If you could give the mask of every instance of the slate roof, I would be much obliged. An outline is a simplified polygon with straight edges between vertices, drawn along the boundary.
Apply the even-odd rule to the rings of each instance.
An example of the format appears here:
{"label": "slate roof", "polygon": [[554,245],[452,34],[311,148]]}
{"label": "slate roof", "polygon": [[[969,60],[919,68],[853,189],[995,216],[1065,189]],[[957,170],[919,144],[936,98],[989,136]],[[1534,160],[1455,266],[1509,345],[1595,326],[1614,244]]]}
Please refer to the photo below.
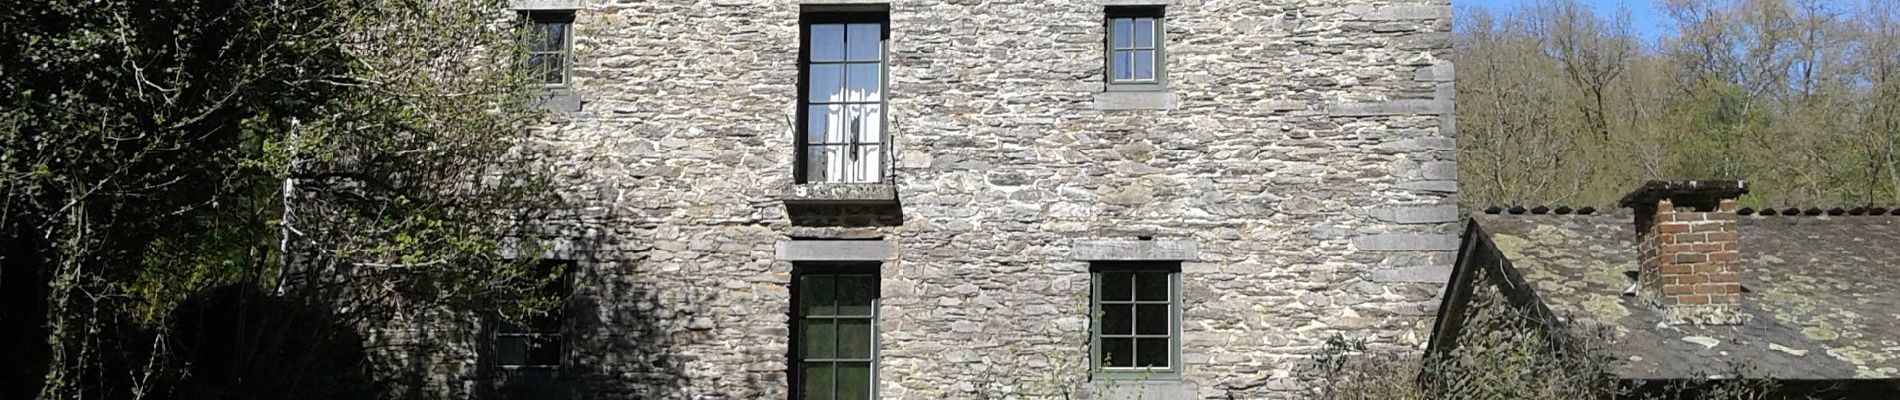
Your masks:
{"label": "slate roof", "polygon": [[1530,215],[1482,214],[1473,216],[1475,226],[1484,232],[1530,285],[1538,299],[1559,316],[1599,322],[1614,329],[1618,338],[1611,346],[1612,372],[1631,379],[1682,379],[1697,374],[1726,375],[1740,368],[1744,377],[1808,380],[1900,379],[1900,215],[1741,216],[1738,221],[1744,270],[1744,311],[1750,320],[1735,326],[1667,326],[1659,309],[1638,299],[1621,295],[1632,281],[1625,272],[1637,270],[1636,237],[1632,215],[1627,210],[1587,215]]}

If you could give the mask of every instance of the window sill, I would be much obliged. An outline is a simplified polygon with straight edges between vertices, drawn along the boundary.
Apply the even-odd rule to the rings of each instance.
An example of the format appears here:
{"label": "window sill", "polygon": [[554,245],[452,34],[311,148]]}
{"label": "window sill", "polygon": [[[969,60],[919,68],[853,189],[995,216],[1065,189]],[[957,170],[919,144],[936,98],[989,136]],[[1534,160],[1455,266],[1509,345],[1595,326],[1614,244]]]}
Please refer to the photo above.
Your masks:
{"label": "window sill", "polygon": [[1087,398],[1162,400],[1189,399],[1198,399],[1198,384],[1173,378],[1172,379],[1120,380],[1097,381],[1085,387],[1091,392]]}
{"label": "window sill", "polygon": [[496,365],[491,367],[489,377],[494,379],[515,380],[551,380],[560,379],[564,376],[563,369],[559,366],[533,365]]}
{"label": "window sill", "polygon": [[1176,98],[1173,92],[1161,88],[1161,90],[1135,91],[1106,91],[1095,94],[1093,107],[1098,110],[1170,110],[1175,108]]}
{"label": "window sill", "polygon": [[789,204],[868,204],[895,203],[897,199],[894,185],[888,182],[876,182],[874,183],[810,183],[789,185],[781,194],[781,200]]}
{"label": "window sill", "polygon": [[1092,380],[1100,382],[1130,382],[1130,384],[1139,384],[1135,382],[1154,382],[1163,383],[1180,381],[1179,371],[1151,372],[1127,371],[1095,371],[1092,375]]}
{"label": "window sill", "polygon": [[530,106],[554,112],[577,112],[581,110],[581,98],[571,87],[549,87],[536,89],[530,94],[529,101]]}
{"label": "window sill", "polygon": [[582,0],[509,0],[509,5],[511,9],[518,10],[576,10],[582,7]]}

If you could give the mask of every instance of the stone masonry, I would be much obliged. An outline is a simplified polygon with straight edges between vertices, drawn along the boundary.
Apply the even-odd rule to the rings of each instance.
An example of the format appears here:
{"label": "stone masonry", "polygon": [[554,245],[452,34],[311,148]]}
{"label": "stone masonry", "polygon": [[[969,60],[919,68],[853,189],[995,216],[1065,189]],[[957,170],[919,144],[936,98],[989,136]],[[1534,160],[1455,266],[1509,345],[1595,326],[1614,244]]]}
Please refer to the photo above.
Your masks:
{"label": "stone masonry", "polygon": [[[890,0],[535,0],[533,6],[576,8],[572,91],[580,104],[549,128],[569,155],[559,166],[579,221],[558,226],[560,246],[552,256],[578,261],[568,364],[558,380],[574,398],[703,399],[786,399],[791,272],[802,256],[868,260],[881,266],[876,391],[882,399],[1042,397],[1061,392],[1153,399],[1304,398],[1313,378],[1300,372],[1329,336],[1360,337],[1385,350],[1420,349],[1455,252],[1457,227],[1449,0]],[[888,6],[888,106],[895,202],[884,207],[843,208],[827,222],[813,222],[785,200],[793,191],[801,8],[844,3]],[[1181,259],[1181,376],[1177,381],[1088,382],[1089,261],[1118,255]],[[1156,95],[1104,93],[1104,6],[1131,3],[1166,5],[1167,90]],[[851,223],[853,210],[880,214]]]}

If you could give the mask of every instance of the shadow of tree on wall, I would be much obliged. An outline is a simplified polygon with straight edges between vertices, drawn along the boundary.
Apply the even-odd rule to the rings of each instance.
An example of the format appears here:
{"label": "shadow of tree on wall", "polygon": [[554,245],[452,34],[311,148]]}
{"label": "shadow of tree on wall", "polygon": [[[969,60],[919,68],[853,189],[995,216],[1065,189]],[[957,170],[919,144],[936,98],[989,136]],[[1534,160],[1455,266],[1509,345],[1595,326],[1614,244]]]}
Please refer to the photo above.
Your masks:
{"label": "shadow of tree on wall", "polygon": [[213,288],[187,300],[174,311],[170,328],[173,353],[169,360],[178,371],[188,371],[178,378],[175,389],[160,397],[184,399],[378,399],[376,386],[368,374],[362,338],[351,328],[336,321],[328,310],[298,304],[281,297],[264,295],[240,285]]}
{"label": "shadow of tree on wall", "polygon": [[7,360],[0,363],[0,399],[31,399],[37,395],[45,375],[50,349],[47,343],[46,305],[48,283],[52,271],[40,254],[33,251],[35,244],[29,243],[37,237],[22,227],[2,245],[4,253],[0,253],[0,360]]}
{"label": "shadow of tree on wall", "polygon": [[564,236],[572,240],[549,254],[550,259],[574,261],[572,293],[563,307],[567,317],[565,363],[558,371],[503,370],[495,365],[492,320],[482,324],[479,332],[476,397],[486,399],[644,399],[651,400],[783,398],[784,391],[783,361],[773,371],[744,371],[743,377],[724,374],[705,366],[713,352],[741,352],[739,348],[719,349],[708,344],[718,341],[719,330],[710,326],[714,287],[695,286],[691,271],[664,272],[655,267],[653,243],[657,226],[647,218],[632,218],[611,213],[567,220],[549,230],[590,233]]}

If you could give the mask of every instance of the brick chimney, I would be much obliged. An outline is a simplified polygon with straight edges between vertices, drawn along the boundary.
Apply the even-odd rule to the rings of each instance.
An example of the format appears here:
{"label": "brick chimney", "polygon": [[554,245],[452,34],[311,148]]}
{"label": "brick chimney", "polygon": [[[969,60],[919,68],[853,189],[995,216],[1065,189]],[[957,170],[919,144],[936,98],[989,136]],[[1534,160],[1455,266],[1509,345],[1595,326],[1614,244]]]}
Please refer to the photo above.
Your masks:
{"label": "brick chimney", "polygon": [[1748,192],[1744,181],[1652,181],[1622,198],[1620,206],[1634,208],[1639,248],[1638,297],[1661,308],[1669,324],[1731,325],[1743,323],[1739,232],[1736,228],[1736,198]]}

